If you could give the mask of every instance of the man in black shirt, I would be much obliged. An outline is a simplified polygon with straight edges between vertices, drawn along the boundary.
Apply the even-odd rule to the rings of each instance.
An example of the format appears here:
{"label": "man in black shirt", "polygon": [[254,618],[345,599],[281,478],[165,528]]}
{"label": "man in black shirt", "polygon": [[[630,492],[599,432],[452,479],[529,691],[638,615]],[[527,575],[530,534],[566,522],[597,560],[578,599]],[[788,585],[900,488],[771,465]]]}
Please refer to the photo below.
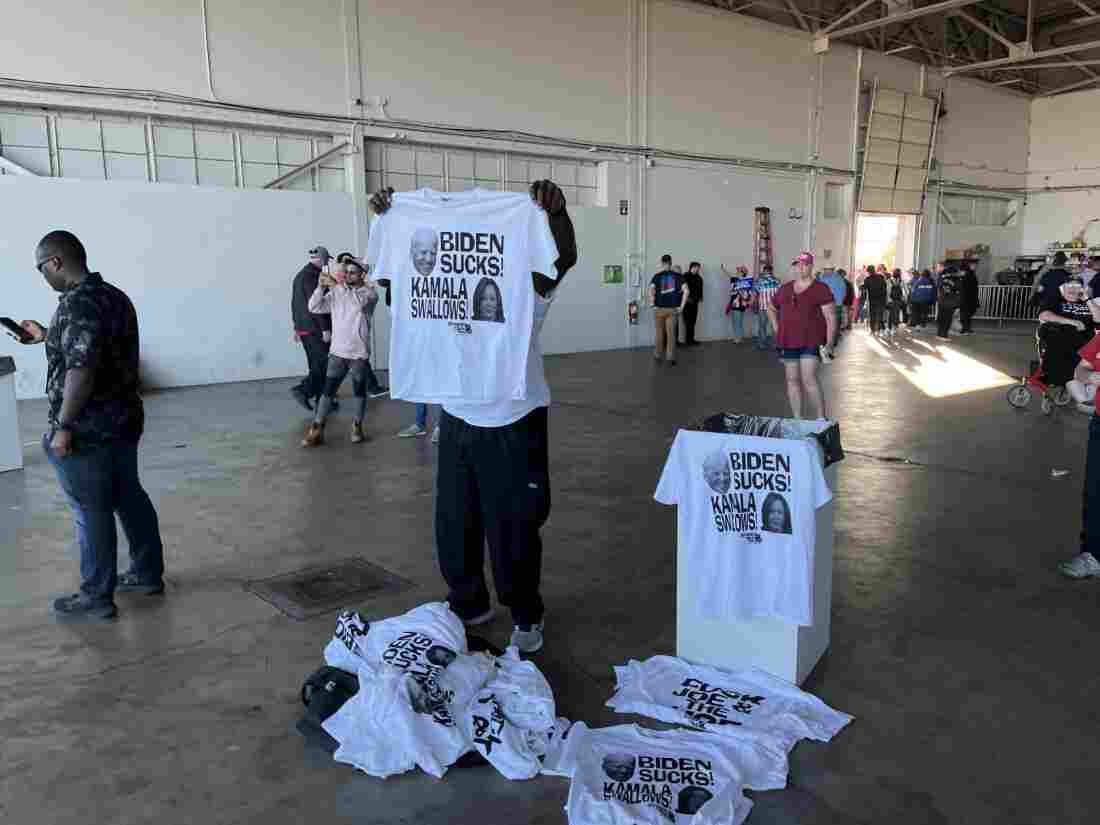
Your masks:
{"label": "man in black shirt", "polygon": [[695,335],[695,331],[699,309],[699,305],[703,300],[704,283],[701,274],[701,263],[692,261],[687,274],[683,277],[688,288],[688,301],[684,306],[683,315],[685,330],[684,346],[694,346],[698,344]]}
{"label": "man in black shirt", "polygon": [[937,319],[938,333],[937,337],[941,340],[949,340],[949,333],[955,312],[961,305],[963,289],[962,277],[954,266],[948,267],[943,264],[937,265],[938,275]]}
{"label": "man in black shirt", "polygon": [[968,263],[962,264],[961,283],[960,319],[962,328],[960,335],[973,335],[972,324],[972,319],[980,306],[979,297],[979,283],[976,275]]}
{"label": "man in black shirt", "polygon": [[1037,307],[1046,301],[1056,300],[1058,294],[1058,289],[1071,278],[1069,271],[1065,268],[1069,258],[1062,252],[1057,252],[1052,258],[1051,265],[1036,282],[1033,288],[1032,304]]}
{"label": "man in black shirt", "polygon": [[[48,329],[33,320],[22,322],[33,344],[45,342],[48,366],[47,385],[49,431],[42,444],[76,515],[82,581],[79,593],[55,600],[54,608],[60,617],[75,619],[109,619],[117,615],[114,592],[163,593],[163,550],[157,514],[138,476],[137,445],[143,432],[144,412],[139,390],[139,334],[135,308],[124,293],[87,269],[86,251],[80,241],[68,231],[52,231],[39,242],[36,251],[36,269],[60,295],[58,307]],[[117,575],[117,514],[130,545],[130,572]]]}
{"label": "man in black shirt", "polygon": [[869,319],[872,335],[876,335],[882,332],[887,302],[887,282],[882,272],[876,272],[872,266],[868,266],[868,273],[864,280],[864,285],[867,295],[869,311]]}
{"label": "man in black shirt", "polygon": [[307,377],[290,390],[295,400],[308,410],[312,410],[311,401],[319,399],[324,387],[331,336],[331,316],[327,314],[313,314],[308,309],[309,298],[317,288],[321,272],[330,259],[329,251],[321,245],[309,250],[309,262],[298,272],[293,281],[291,307],[295,336],[301,343],[305,351],[309,371]]}

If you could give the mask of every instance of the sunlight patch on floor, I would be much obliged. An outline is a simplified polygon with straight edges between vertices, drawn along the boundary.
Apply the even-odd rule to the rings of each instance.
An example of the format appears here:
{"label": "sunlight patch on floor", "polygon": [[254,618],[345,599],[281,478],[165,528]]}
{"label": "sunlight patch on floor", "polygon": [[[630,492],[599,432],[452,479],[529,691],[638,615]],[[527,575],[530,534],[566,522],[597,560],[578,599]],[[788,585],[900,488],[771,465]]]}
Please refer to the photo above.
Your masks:
{"label": "sunlight patch on floor", "polygon": [[983,363],[961,352],[950,345],[937,341],[928,341],[907,335],[880,341],[863,331],[868,346],[929,397],[943,398],[1014,385],[1018,380]]}

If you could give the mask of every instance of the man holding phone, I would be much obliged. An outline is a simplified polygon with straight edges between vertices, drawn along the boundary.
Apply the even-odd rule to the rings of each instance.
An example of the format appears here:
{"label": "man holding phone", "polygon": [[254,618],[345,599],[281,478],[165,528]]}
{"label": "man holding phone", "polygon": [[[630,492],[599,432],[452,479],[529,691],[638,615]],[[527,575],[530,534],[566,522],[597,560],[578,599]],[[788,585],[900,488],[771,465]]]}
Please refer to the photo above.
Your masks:
{"label": "man holding phone", "polygon": [[[53,609],[60,617],[70,619],[112,619],[117,615],[114,592],[163,593],[163,549],[157,514],[138,477],[137,448],[144,426],[144,408],[139,392],[139,334],[135,308],[124,293],[87,269],[87,255],[79,239],[69,231],[50,231],[36,246],[36,269],[60,296],[57,310],[48,328],[35,321],[24,321],[21,326],[27,334],[24,344],[46,343],[49,430],[43,439],[44,450],[75,513],[82,583],[78,593],[55,600]],[[130,546],[130,571],[117,575],[117,513]]]}
{"label": "man holding phone", "polygon": [[305,378],[291,389],[291,394],[298,403],[308,410],[313,410],[312,401],[319,401],[324,387],[331,336],[331,315],[310,313],[308,306],[309,298],[317,288],[322,271],[326,272],[331,256],[325,246],[316,246],[308,251],[309,261],[295,276],[292,287],[291,311],[295,337],[302,345],[306,355],[309,373]]}

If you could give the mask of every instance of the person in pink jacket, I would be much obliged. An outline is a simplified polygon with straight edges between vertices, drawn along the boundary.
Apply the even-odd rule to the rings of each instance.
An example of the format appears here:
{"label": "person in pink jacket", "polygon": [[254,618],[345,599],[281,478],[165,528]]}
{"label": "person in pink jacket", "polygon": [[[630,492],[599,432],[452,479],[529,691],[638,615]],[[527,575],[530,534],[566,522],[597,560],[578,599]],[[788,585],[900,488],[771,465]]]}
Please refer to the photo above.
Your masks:
{"label": "person in pink jacket", "polygon": [[356,444],[364,441],[362,426],[366,411],[368,396],[367,390],[372,317],[378,302],[378,293],[375,285],[366,280],[366,266],[349,255],[343,265],[342,278],[337,279],[322,273],[317,287],[309,299],[309,311],[315,313],[331,313],[332,336],[323,393],[318,403],[314,419],[301,443],[303,447],[314,447],[323,444],[326,419],[333,406],[333,400],[347,374],[352,373],[353,391],[357,404],[350,440]]}

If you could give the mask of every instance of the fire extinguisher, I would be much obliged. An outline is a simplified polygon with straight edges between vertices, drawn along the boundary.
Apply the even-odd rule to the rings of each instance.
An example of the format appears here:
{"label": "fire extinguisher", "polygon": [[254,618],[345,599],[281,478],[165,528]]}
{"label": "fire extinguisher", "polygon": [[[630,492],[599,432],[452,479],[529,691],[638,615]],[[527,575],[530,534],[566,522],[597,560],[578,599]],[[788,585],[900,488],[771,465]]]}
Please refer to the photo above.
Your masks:
{"label": "fire extinguisher", "polygon": [[628,320],[630,325],[638,325],[638,303],[635,299],[628,303]]}

